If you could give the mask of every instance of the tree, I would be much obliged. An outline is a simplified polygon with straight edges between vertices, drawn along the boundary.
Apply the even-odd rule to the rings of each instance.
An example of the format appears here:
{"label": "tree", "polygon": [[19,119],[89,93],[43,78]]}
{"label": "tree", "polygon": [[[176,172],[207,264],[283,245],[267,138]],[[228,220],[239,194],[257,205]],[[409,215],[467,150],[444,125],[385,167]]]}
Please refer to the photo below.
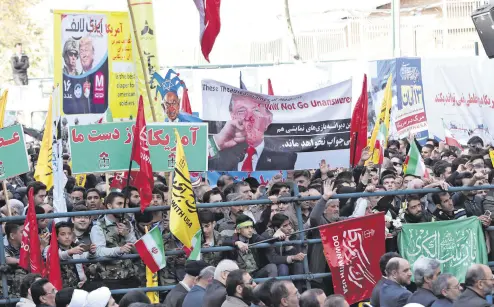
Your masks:
{"label": "tree", "polygon": [[13,53],[15,44],[19,42],[22,43],[24,52],[30,57],[30,67],[28,71],[29,77],[39,77],[43,75],[42,63],[46,63],[48,61],[42,61],[46,56],[42,34],[43,34],[43,29],[34,23],[29,16],[29,10],[34,6],[40,2],[40,0],[0,0],[0,29],[2,29],[0,43],[0,84],[12,79],[12,72],[10,60]]}

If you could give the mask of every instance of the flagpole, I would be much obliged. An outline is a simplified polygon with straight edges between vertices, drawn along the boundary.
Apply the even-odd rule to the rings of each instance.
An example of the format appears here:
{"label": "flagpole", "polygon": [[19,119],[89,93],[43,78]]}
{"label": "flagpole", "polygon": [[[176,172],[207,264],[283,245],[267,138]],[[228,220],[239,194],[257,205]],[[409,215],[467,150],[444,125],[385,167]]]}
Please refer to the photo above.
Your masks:
{"label": "flagpole", "polygon": [[[326,224],[324,225],[322,225],[306,229],[294,232],[290,234],[290,236],[293,235],[300,233],[309,231],[317,229],[326,225],[328,225]],[[248,246],[250,247],[253,246],[263,243],[267,243],[267,242],[275,240],[276,238],[273,237],[265,240],[264,240],[249,244]]]}
{"label": "flagpole", "polygon": [[355,142],[354,140],[353,156],[353,160],[351,161],[352,163],[352,167],[355,167],[356,152],[358,143],[358,131],[353,134],[355,135],[354,138]]}
{"label": "flagpole", "polygon": [[[148,98],[151,112],[152,114],[153,122],[157,121],[151,93],[150,88],[148,83],[149,77],[147,71],[147,69],[144,62],[143,55],[136,27],[134,15],[131,3],[131,0],[127,0],[127,2],[131,19],[131,21],[133,28],[134,36],[140,60],[142,70],[143,70],[145,85]],[[129,173],[130,175],[130,171],[129,169]]]}

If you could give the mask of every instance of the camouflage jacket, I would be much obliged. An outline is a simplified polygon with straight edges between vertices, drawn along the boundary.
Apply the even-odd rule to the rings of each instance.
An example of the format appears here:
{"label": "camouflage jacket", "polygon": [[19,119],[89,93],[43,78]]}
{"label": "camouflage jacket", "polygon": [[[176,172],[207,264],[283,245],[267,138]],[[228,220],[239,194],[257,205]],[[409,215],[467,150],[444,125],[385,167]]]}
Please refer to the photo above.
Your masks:
{"label": "camouflage jacket", "polygon": [[[208,252],[206,253],[202,253],[202,259],[207,263],[212,266],[216,266],[222,259],[222,257],[221,252]],[[221,236],[219,232],[215,230],[214,229],[213,234],[214,239],[213,246],[221,246],[223,241]],[[211,247],[209,246],[204,246],[203,244],[203,247]]]}
{"label": "camouflage jacket", "polygon": [[[240,269],[246,270],[247,272],[251,273],[263,267],[268,263],[267,258],[264,252],[260,249],[250,249],[246,252],[242,252],[237,249],[233,251],[226,252],[226,257],[231,260],[236,261]],[[223,246],[230,246],[235,247],[235,242],[240,241],[245,243],[250,244],[264,240],[265,238],[262,236],[255,234],[249,239],[244,238],[236,234],[229,238],[225,238],[223,242]]]}
{"label": "camouflage jacket", "polygon": [[[108,220],[105,216],[101,216],[91,230],[91,241],[98,246],[97,247],[96,256],[109,256],[118,257],[122,255],[119,251],[119,248],[127,243],[135,243],[136,240],[133,228],[129,221],[125,222],[129,228],[129,234],[125,236],[119,235],[116,224]],[[136,270],[134,263],[130,258],[125,260],[118,260],[100,263],[90,266],[90,274],[91,278],[96,280],[115,279],[126,279],[136,276]],[[104,234],[105,244],[104,247],[99,236]]]}
{"label": "camouflage jacket", "polygon": [[[167,285],[175,283],[182,280],[185,272],[185,263],[187,259],[184,253],[179,255],[170,255],[166,257],[166,267],[160,271],[160,275],[159,277],[161,285]],[[163,239],[165,252],[173,250],[180,250],[183,248],[183,244],[175,237],[170,233],[163,233]]]}
{"label": "camouflage jacket", "polygon": [[[7,276],[7,283],[9,287],[9,294],[16,297],[20,297],[20,286],[22,279],[27,273],[25,270],[17,265],[8,265]],[[20,255],[20,249],[17,249],[9,244],[9,245],[5,246],[5,257],[9,257],[19,259]]]}

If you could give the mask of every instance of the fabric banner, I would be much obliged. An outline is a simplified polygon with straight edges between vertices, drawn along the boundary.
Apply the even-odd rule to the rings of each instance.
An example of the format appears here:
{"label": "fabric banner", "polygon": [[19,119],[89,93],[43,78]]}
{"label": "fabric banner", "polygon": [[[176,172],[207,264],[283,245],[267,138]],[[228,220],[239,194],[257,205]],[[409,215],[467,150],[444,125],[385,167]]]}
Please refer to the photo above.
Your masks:
{"label": "fabric banner", "polygon": [[415,138],[421,143],[425,142],[429,135],[427,121],[424,104],[424,99],[422,81],[421,58],[397,58],[396,61],[397,103],[397,110],[395,114],[396,118],[395,121],[397,132],[400,138],[407,138],[410,132],[414,135],[418,134]]}
{"label": "fabric banner", "polygon": [[[209,171],[207,174],[207,180],[209,181],[209,186],[216,187],[218,179],[223,175],[229,175],[233,177],[235,181],[242,181],[250,177],[255,178],[259,183],[261,185],[267,186],[274,176],[281,175],[281,179],[282,181],[286,180],[287,176],[287,171],[266,171],[244,172],[237,171],[227,172],[222,172]],[[206,175],[202,175],[205,177]]]}
{"label": "fabric banner", "polygon": [[[73,174],[86,173],[94,173],[123,171],[128,170],[132,146],[132,140],[135,133],[135,122],[115,122],[111,123],[73,126],[69,127],[69,139],[71,151],[72,169]],[[173,171],[176,158],[176,142],[174,128],[178,130],[181,136],[181,141],[188,159],[191,171],[207,171],[207,125],[202,123],[156,124],[147,124],[147,135],[152,167],[155,172],[165,171],[163,172]],[[133,164],[133,169],[138,169],[137,164]]]}
{"label": "fabric banner", "polygon": [[463,220],[443,221],[431,223],[403,224],[403,228],[399,235],[399,249],[402,256],[409,261],[412,268],[415,261],[421,256],[436,259],[441,262],[441,272],[446,272],[455,275],[460,282],[464,282],[466,271],[473,263],[487,264],[487,254],[485,241],[481,224],[477,217],[471,217]]}
{"label": "fabric banner", "polygon": [[203,120],[209,123],[210,157],[208,163],[210,170],[223,171],[245,171],[288,170],[318,168],[321,160],[331,161],[331,167],[349,167],[350,124],[352,93],[352,81],[348,80],[325,88],[294,96],[270,96],[239,89],[213,80],[203,80],[202,86],[203,94]]}
{"label": "fabric banner", "polygon": [[332,277],[335,294],[343,294],[350,305],[370,297],[374,287],[381,277],[381,273],[379,263],[380,258],[385,252],[385,222],[384,213],[378,213],[359,218],[351,219],[322,226],[319,229],[326,259],[332,273]]}
{"label": "fabric banner", "polygon": [[425,89],[424,94],[425,105],[428,116],[428,124],[432,135],[444,140],[445,134],[442,120],[451,132],[453,137],[464,145],[473,136],[480,136],[487,143],[494,141],[492,133],[494,129],[494,88],[491,83],[492,78],[485,74],[494,70],[494,62],[482,57],[463,57],[459,60],[433,58],[435,59],[422,58],[423,85]]}
{"label": "fabric banner", "polygon": [[0,180],[2,180],[22,174],[26,173],[30,171],[28,157],[25,145],[23,130],[21,124],[0,129]]}
{"label": "fabric banner", "polygon": [[[137,47],[134,43],[134,59],[136,64],[136,68],[138,84],[138,93],[144,97],[144,102],[146,121],[150,124],[153,120],[146,89],[145,76],[142,67],[140,58],[143,57],[144,62],[147,67],[147,75],[151,90],[157,85],[151,82],[154,73],[160,71],[159,57],[157,49],[156,29],[154,21],[153,0],[130,0],[130,7],[132,10],[142,54],[138,53]],[[161,104],[163,97],[156,97],[151,97],[154,108],[157,122],[164,122],[165,116]],[[134,30],[131,35],[134,36]]]}
{"label": "fabric banner", "polygon": [[60,84],[60,94],[63,98],[62,109],[70,125],[94,123],[103,117],[110,105],[113,117],[128,119],[135,116],[137,108],[134,74],[134,65],[132,57],[132,43],[131,39],[128,13],[124,12],[59,11],[54,11],[54,20],[54,84]]}

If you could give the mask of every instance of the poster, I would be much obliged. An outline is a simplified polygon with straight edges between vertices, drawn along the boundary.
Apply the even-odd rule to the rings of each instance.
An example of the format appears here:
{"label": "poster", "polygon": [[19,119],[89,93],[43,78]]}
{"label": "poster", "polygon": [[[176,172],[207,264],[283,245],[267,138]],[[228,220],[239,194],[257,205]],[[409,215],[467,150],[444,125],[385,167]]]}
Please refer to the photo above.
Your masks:
{"label": "poster", "polygon": [[371,297],[372,291],[376,284],[381,278],[381,273],[379,264],[381,255],[385,254],[385,228],[384,213],[378,213],[367,216],[324,225],[319,228],[325,257],[332,273],[334,293],[344,295],[349,304],[355,303]]}
{"label": "poster", "polygon": [[[135,122],[126,121],[100,124],[69,126],[69,136],[72,164],[72,170],[73,174],[86,173],[115,172],[128,170],[135,126]],[[174,129],[178,129],[184,149],[188,164],[191,171],[207,171],[207,124],[201,123],[159,124],[147,124],[148,143],[153,171],[158,172],[164,172],[173,171],[176,158],[175,138]],[[138,165],[134,164],[133,169],[138,169]]]}
{"label": "poster", "polygon": [[0,129],[0,180],[2,180],[22,174],[26,173],[30,171],[28,157],[26,150],[24,138],[24,134],[21,124]]}
{"label": "poster", "polygon": [[403,224],[402,230],[399,234],[399,249],[402,256],[409,261],[411,265],[421,256],[436,259],[441,262],[441,271],[450,273],[456,276],[460,282],[464,282],[466,272],[471,265],[476,263],[481,264],[487,264],[487,253],[483,230],[480,222],[476,216],[461,220],[445,221],[427,223]]}
{"label": "poster", "polygon": [[213,80],[203,80],[202,86],[203,94],[203,104],[202,117],[209,125],[209,150],[208,169],[218,171],[249,171],[288,170],[318,168],[320,162],[323,158],[333,167],[349,167],[350,126],[352,91],[352,80],[347,80],[334,85],[310,92],[292,96],[270,96],[239,89]]}
{"label": "poster", "polygon": [[395,122],[398,136],[401,138],[407,138],[411,132],[416,138],[419,142],[423,142],[429,137],[427,119],[424,106],[424,91],[422,83],[421,58],[396,58],[396,71],[397,105]]}
{"label": "poster", "polygon": [[494,89],[490,75],[494,68],[494,63],[487,58],[475,57],[463,57],[457,60],[433,58],[422,58],[422,66],[425,106],[428,116],[428,123],[431,136],[435,136],[443,140],[445,139],[443,123],[451,132],[454,138],[464,145],[473,136],[480,136],[486,144],[493,141],[494,121]]}
{"label": "poster", "polygon": [[[136,64],[136,68],[138,84],[138,93],[143,96],[146,122],[154,122],[146,89],[144,72],[143,72],[140,58],[143,57],[144,62],[147,69],[147,75],[153,97],[151,99],[156,117],[156,122],[163,122],[165,118],[164,112],[161,106],[161,102],[163,98],[159,96],[156,90],[156,81],[154,81],[153,74],[160,72],[159,55],[158,56],[156,37],[156,29],[154,21],[153,0],[130,0],[130,5],[132,9],[141,50],[142,54],[139,54],[136,44],[134,44],[134,59]],[[134,36],[134,30],[131,35]]]}
{"label": "poster", "polygon": [[128,119],[135,116],[137,108],[134,77],[134,66],[132,56],[132,44],[131,40],[128,14],[124,12],[59,11],[54,12],[54,80],[55,84],[60,84],[60,90],[62,99],[62,110],[67,120],[69,125],[94,123],[103,118],[109,107],[114,118]]}

